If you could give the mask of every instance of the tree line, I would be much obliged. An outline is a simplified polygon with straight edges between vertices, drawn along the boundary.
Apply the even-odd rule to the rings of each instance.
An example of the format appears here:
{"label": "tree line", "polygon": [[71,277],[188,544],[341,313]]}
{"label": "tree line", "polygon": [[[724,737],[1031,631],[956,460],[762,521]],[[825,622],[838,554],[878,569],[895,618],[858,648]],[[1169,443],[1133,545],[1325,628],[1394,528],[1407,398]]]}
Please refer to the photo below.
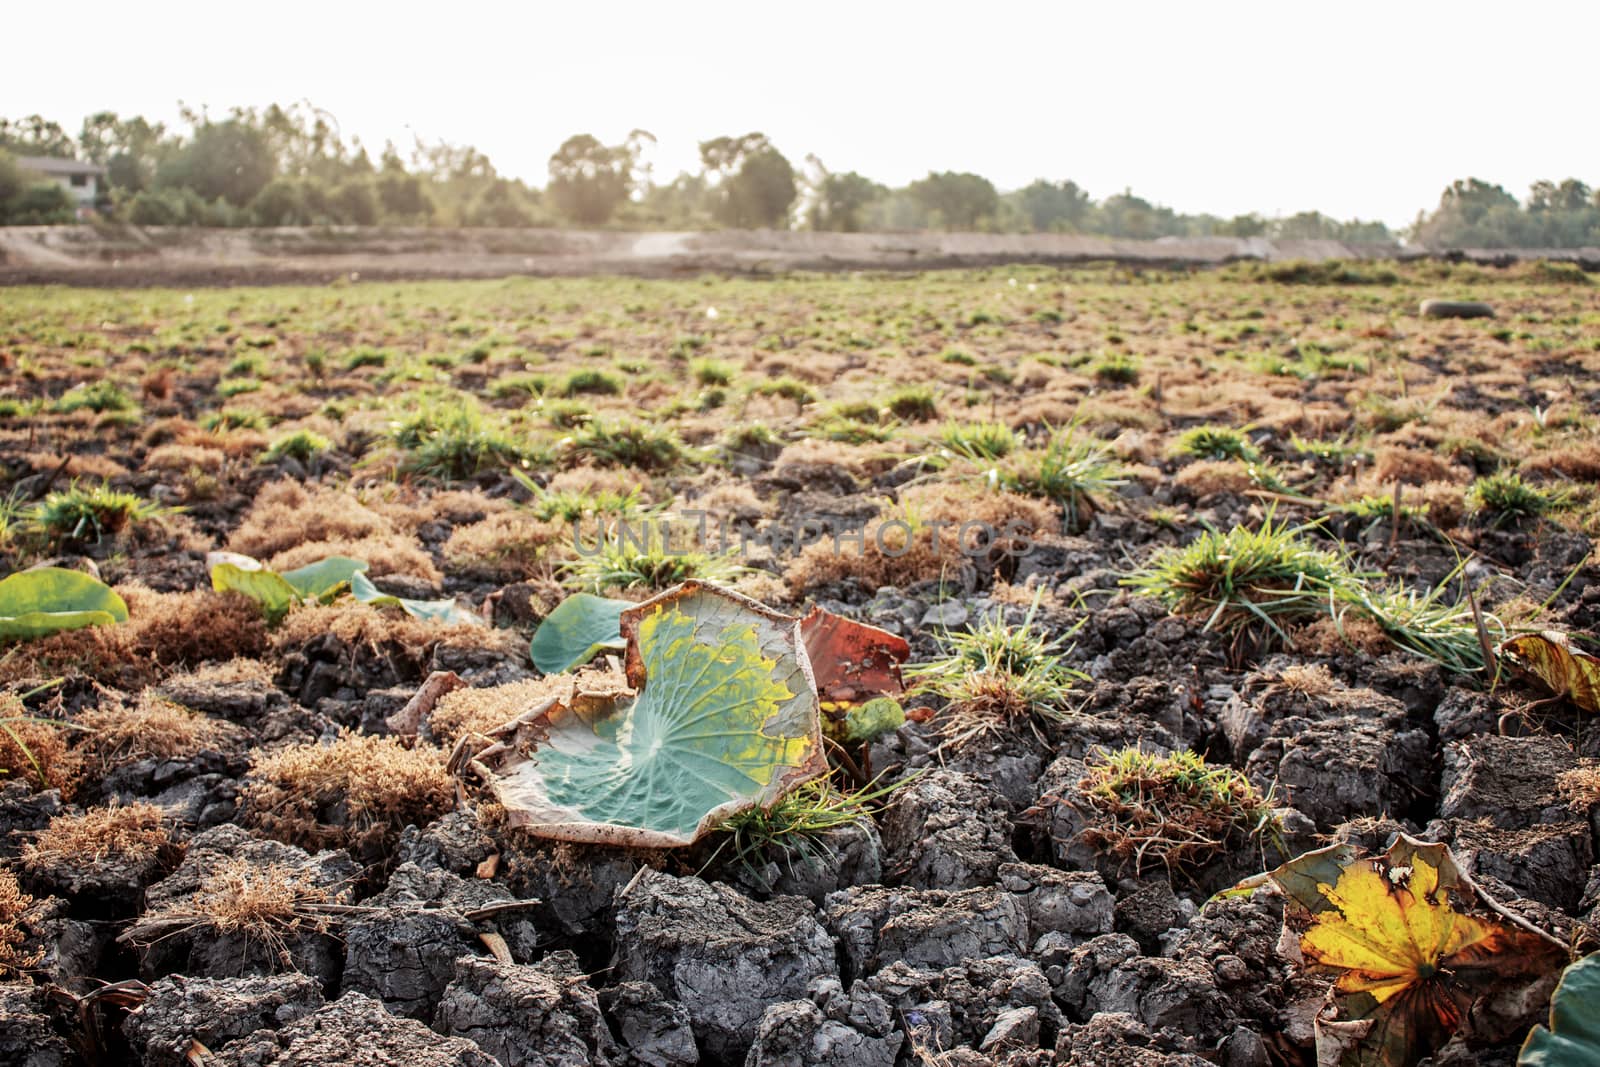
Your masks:
{"label": "tree line", "polygon": [[[302,103],[232,110],[220,118],[183,108],[184,130],[106,111],[86,118],[76,136],[41,116],[0,120],[0,225],[71,221],[74,205],[61,185],[31,179],[14,157],[47,156],[81,160],[105,168],[98,211],[106,217],[142,225],[194,226],[383,225],[615,227],[625,229],[799,228],[833,232],[950,231],[1069,233],[1140,239],[1211,236],[1330,239],[1353,243],[1386,243],[1398,238],[1382,222],[1341,221],[1313,211],[1280,218],[1179,213],[1124,190],[1097,200],[1074,182],[1041,180],[1005,193],[976,172],[938,172],[896,188],[853,171],[835,172],[811,155],[798,167],[761,132],[700,142],[700,170],[658,183],[645,159],[654,136],[639,129],[610,146],[589,134],[571,136],[551,155],[543,189],[499,174],[489,157],[472,146],[416,142],[405,155],[389,143],[375,160],[357,138],[345,138],[332,114]],[[1404,236],[1430,247],[1569,247],[1600,244],[1600,195],[1578,180],[1536,183],[1524,203],[1499,186],[1468,178],[1447,188],[1434,212],[1421,212]]]}

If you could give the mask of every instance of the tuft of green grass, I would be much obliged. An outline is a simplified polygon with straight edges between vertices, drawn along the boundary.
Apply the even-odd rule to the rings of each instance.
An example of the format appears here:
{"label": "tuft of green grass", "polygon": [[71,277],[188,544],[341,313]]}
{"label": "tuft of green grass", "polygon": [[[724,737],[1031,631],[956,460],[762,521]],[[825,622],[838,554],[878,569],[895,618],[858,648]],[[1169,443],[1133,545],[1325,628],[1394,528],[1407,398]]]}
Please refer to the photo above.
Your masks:
{"label": "tuft of green grass", "polygon": [[328,438],[309,429],[301,428],[279,437],[269,447],[262,455],[262,462],[273,463],[285,458],[291,458],[303,464],[310,462],[312,458],[328,451],[333,446]]}
{"label": "tuft of green grass", "polygon": [[1111,353],[1093,364],[1089,370],[1096,380],[1109,384],[1128,385],[1138,382],[1140,373],[1140,362],[1137,357],[1124,353]]}
{"label": "tuft of green grass", "polygon": [[827,418],[870,425],[876,425],[880,420],[880,410],[878,406],[868,401],[842,401],[831,406],[827,412]]}
{"label": "tuft of green grass", "polygon": [[58,398],[52,406],[55,412],[64,414],[86,409],[101,414],[108,412],[131,412],[137,410],[137,405],[131,396],[117,383],[108,379],[103,379],[75,387]]}
{"label": "tuft of green grass", "polygon": [[53,546],[68,542],[102,541],[107,535],[115,536],[135,525],[173,512],[146,500],[133,493],[114,489],[103,483],[88,489],[74,482],[68,489],[51,493],[27,512],[27,524]]}
{"label": "tuft of green grass", "polygon": [[209,432],[215,432],[242,429],[256,430],[265,428],[267,421],[266,417],[262,412],[246,408],[225,408],[219,411],[208,413],[200,419],[202,428]]}
{"label": "tuft of green grass", "polygon": [[1359,462],[1369,461],[1373,454],[1363,444],[1343,438],[1331,439],[1305,439],[1293,434],[1290,440],[1290,447],[1297,453],[1324,464],[1338,468],[1346,467]]}
{"label": "tuft of green grass", "polygon": [[1446,589],[1464,567],[1464,563],[1428,592],[1420,592],[1399,586],[1375,591],[1362,582],[1350,582],[1338,591],[1338,604],[1375,621],[1391,642],[1454,673],[1467,674],[1484,671],[1486,664],[1486,642],[1491,648],[1507,637],[1505,626],[1492,614],[1480,611],[1475,614],[1469,600],[1447,598]]}
{"label": "tuft of green grass", "polygon": [[574,588],[599,594],[636,589],[662,591],[689,579],[728,583],[748,572],[735,553],[713,553],[689,549],[669,542],[664,527],[653,523],[643,525],[620,523],[592,543],[578,546],[579,556],[563,565],[565,581]]}
{"label": "tuft of green grass", "polygon": [[722,441],[725,447],[732,451],[741,452],[760,452],[780,448],[782,443],[778,434],[763,422],[751,422],[730,427],[722,436]]}
{"label": "tuft of green grass", "polygon": [[514,465],[530,457],[530,449],[510,436],[496,424],[486,419],[476,405],[465,399],[454,402],[438,401],[424,404],[421,409],[396,424],[391,431],[395,443],[407,453],[402,465],[403,471],[448,481],[470,478],[487,469]]}
{"label": "tuft of green grass", "polygon": [[645,512],[639,489],[634,487],[626,495],[607,491],[594,492],[577,490],[553,491],[539,485],[524,471],[512,467],[512,476],[534,496],[528,507],[535,517],[542,521],[559,521],[570,524],[576,523],[585,518],[599,516],[635,517]]}
{"label": "tuft of green grass", "polygon": [[1161,549],[1143,566],[1122,581],[1144,595],[1156,597],[1174,614],[1204,616],[1204,628],[1235,635],[1260,626],[1287,641],[1281,624],[1305,621],[1327,613],[1331,596],[1353,580],[1340,554],[1314,546],[1303,536],[1308,527],[1289,527],[1269,514],[1258,528],[1235,527],[1222,534],[1208,529],[1190,544]]}
{"label": "tuft of green grass", "polygon": [[593,417],[593,411],[587,404],[576,400],[547,400],[542,403],[540,410],[552,426],[561,429],[573,429],[588,423]]}
{"label": "tuft of green grass", "polygon": [[1078,435],[1075,426],[1053,434],[1043,450],[1019,454],[1001,470],[1001,482],[1006,488],[1051,500],[1063,506],[1067,530],[1079,530],[1087,513],[1097,507],[1096,496],[1127,484],[1126,470],[1106,444],[1093,438]]}
{"label": "tuft of green grass", "polygon": [[[1395,504],[1393,494],[1385,495],[1367,495],[1355,500],[1330,505],[1327,510],[1329,514],[1349,516],[1363,524],[1359,536],[1366,537],[1381,525],[1394,522]],[[1426,529],[1433,529],[1427,519],[1428,505],[1410,505],[1402,502],[1400,509],[1402,522]]]}
{"label": "tuft of green grass", "polygon": [[829,776],[815,778],[792,789],[769,808],[758,807],[729,817],[716,830],[724,836],[705,866],[709,867],[720,859],[740,870],[748,882],[769,891],[786,865],[792,872],[797,862],[812,868],[834,856],[827,837],[838,830],[869,822],[888,797],[915,778],[914,773],[886,786],[873,782],[856,791],[840,791]]}
{"label": "tuft of green grass", "polygon": [[940,434],[946,448],[955,454],[976,462],[999,460],[1012,453],[1020,444],[1018,436],[1012,428],[998,421],[984,421],[968,423],[947,423]]}
{"label": "tuft of green grass", "polygon": [[1260,453],[1244,431],[1223,426],[1204,425],[1190,428],[1178,436],[1171,449],[1174,455],[1213,460],[1239,459],[1248,462],[1256,462],[1260,457]]}
{"label": "tuft of green grass", "polygon": [[777,397],[790,400],[800,407],[814,402],[816,398],[814,390],[804,383],[792,377],[784,376],[758,384],[753,391],[760,395]]}
{"label": "tuft of green grass", "polygon": [[1132,866],[1137,876],[1147,863],[1160,863],[1170,875],[1190,876],[1212,860],[1253,844],[1259,848],[1282,832],[1269,796],[1258,791],[1244,774],[1230,767],[1210,764],[1189,749],[1163,755],[1130,747],[1110,752],[1092,752],[1085,761],[1086,773],[1076,786],[1087,825],[1083,833],[1084,842]]}
{"label": "tuft of green grass", "polygon": [[1467,501],[1472,511],[1491,517],[1494,526],[1538,517],[1564,506],[1571,501],[1571,492],[1553,488],[1547,489],[1526,482],[1516,472],[1500,472],[1476,480],[1467,492]]}
{"label": "tuft of green grass", "polygon": [[559,397],[569,398],[581,395],[620,395],[623,391],[623,383],[619,377],[593,367],[571,371],[557,384],[553,391]]}
{"label": "tuft of green grass", "polygon": [[359,346],[348,353],[344,361],[344,367],[348,372],[367,367],[382,368],[386,366],[392,355],[390,351],[369,346]]}
{"label": "tuft of green grass", "polygon": [[491,398],[498,400],[522,400],[543,395],[548,383],[543,375],[525,374],[504,375],[496,379],[490,387]]}
{"label": "tuft of green grass", "polygon": [[216,390],[217,395],[225,399],[260,391],[264,383],[259,379],[251,377],[240,378],[224,378],[217,383]]}
{"label": "tuft of green grass", "polygon": [[936,399],[932,389],[924,386],[907,386],[896,391],[887,398],[884,407],[892,416],[909,422],[928,421],[937,417],[938,413]]}
{"label": "tuft of green grass", "polygon": [[915,680],[917,689],[943,697],[949,702],[943,715],[942,731],[948,737],[960,740],[1027,722],[1032,715],[1058,719],[1066,711],[1070,690],[1087,676],[1065,663],[1076,629],[1052,636],[1035,621],[1042,595],[1042,588],[1020,624],[1008,624],[1001,609],[988,613],[966,632],[947,632],[939,637],[945,656],[910,668],[907,674]]}
{"label": "tuft of green grass", "polygon": [[695,381],[703,386],[721,386],[726,387],[731,385],[737,373],[737,369],[732,364],[708,358],[699,358],[691,361],[690,372]]}
{"label": "tuft of green grass", "polygon": [[656,472],[667,471],[679,465],[685,459],[685,448],[672,429],[634,422],[611,424],[596,421],[581,428],[572,441],[573,454],[592,459],[603,466],[621,466]]}

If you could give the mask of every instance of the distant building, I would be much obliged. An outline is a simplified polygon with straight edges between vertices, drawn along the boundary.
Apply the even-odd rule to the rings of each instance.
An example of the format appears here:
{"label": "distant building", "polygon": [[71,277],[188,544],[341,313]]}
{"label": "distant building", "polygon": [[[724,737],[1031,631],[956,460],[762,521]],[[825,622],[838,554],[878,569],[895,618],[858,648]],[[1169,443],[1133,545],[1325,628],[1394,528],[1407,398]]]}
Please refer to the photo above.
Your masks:
{"label": "distant building", "polygon": [[62,185],[72,197],[80,218],[93,214],[106,170],[94,164],[54,157],[17,157],[15,161],[18,169]]}

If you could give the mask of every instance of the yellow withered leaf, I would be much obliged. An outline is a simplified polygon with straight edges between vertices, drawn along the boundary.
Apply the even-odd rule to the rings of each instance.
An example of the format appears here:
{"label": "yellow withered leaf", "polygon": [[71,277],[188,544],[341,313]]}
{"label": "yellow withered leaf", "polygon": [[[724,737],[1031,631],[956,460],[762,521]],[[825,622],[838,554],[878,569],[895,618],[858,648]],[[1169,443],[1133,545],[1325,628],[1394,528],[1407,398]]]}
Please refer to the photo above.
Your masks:
{"label": "yellow withered leaf", "polygon": [[[1409,1067],[1437,1049],[1457,1031],[1471,1030],[1478,1015],[1499,1019],[1505,1012],[1474,1010],[1491,1002],[1522,1003],[1523,993],[1564,966],[1566,953],[1559,941],[1510,920],[1460,872],[1445,845],[1418,842],[1402,835],[1384,856],[1362,857],[1349,845],[1332,846],[1297,858],[1270,874],[1291,900],[1284,919],[1300,932],[1299,947],[1306,962],[1335,973],[1327,1007],[1317,1021],[1318,1061],[1348,1067]],[[1489,1041],[1506,1035],[1469,1034]]]}
{"label": "yellow withered leaf", "polygon": [[1556,696],[1568,699],[1581,708],[1592,713],[1600,712],[1600,658],[1572,648],[1569,636],[1558,632],[1548,631],[1511,638],[1503,643],[1498,652],[1518,671],[1535,679]]}

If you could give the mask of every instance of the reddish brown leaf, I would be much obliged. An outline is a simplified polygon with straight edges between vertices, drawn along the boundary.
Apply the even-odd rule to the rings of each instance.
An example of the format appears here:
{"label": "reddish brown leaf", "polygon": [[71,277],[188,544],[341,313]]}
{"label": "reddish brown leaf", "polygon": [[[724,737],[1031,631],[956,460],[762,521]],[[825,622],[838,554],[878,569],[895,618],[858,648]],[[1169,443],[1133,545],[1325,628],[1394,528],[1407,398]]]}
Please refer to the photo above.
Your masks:
{"label": "reddish brown leaf", "polygon": [[844,618],[817,607],[801,619],[801,633],[811,664],[820,698],[825,702],[855,704],[881,696],[898,696],[904,689],[899,665],[909,657],[910,650],[906,640],[884,630]]}

